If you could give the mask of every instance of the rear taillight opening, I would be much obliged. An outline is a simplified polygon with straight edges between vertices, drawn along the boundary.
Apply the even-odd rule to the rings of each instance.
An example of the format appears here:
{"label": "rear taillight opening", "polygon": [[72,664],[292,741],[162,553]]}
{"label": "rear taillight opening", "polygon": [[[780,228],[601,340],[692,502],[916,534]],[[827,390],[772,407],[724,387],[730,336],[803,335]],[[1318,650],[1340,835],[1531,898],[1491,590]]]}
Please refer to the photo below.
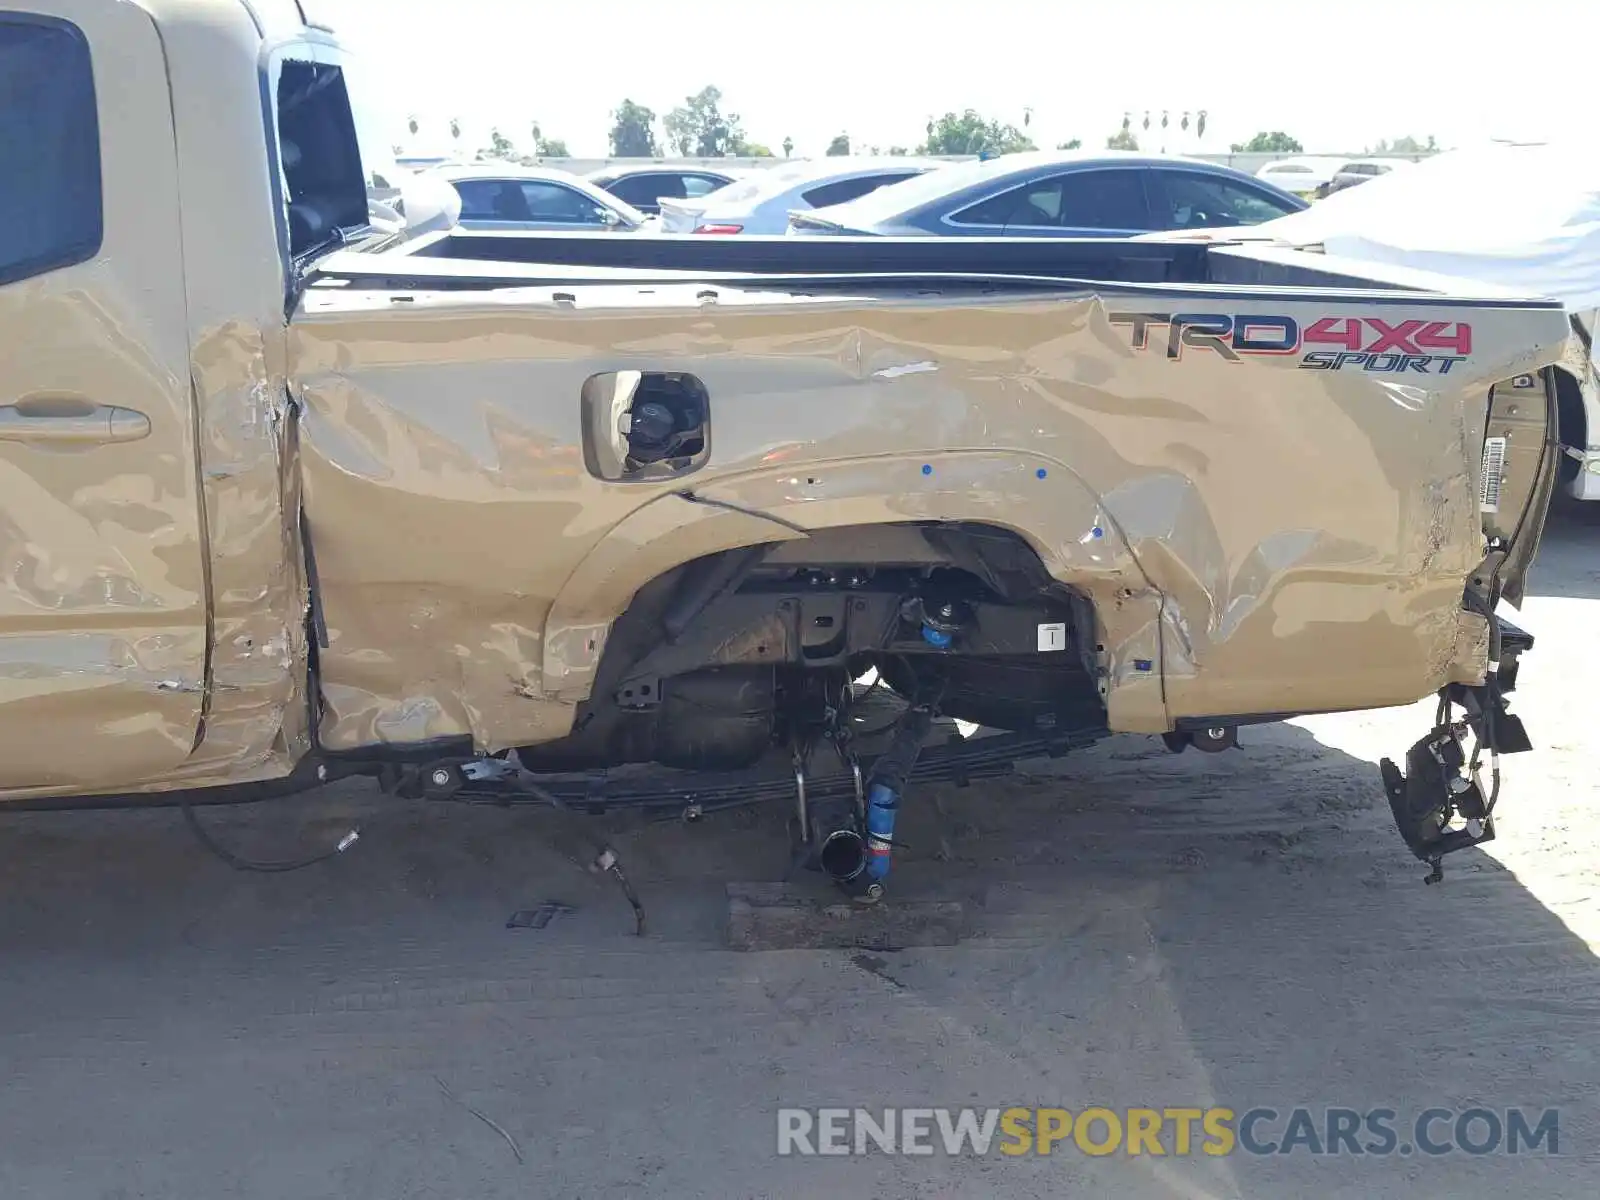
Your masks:
{"label": "rear taillight opening", "polygon": [[725,235],[738,234],[742,232],[743,226],[739,224],[721,223],[698,224],[693,232],[697,234],[718,234]]}

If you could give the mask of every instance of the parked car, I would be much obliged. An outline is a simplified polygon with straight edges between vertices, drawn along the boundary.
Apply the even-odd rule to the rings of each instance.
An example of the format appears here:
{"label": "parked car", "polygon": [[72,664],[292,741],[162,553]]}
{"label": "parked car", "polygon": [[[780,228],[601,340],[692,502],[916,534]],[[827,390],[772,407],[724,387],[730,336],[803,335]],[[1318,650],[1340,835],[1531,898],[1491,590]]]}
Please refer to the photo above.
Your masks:
{"label": "parked car", "polygon": [[1019,153],[984,162],[958,164],[845,205],[790,215],[790,231],[799,234],[870,234],[894,236],[1033,236],[1042,237],[1131,236],[1142,232],[1255,224],[1306,208],[1306,201],[1227,167],[1182,158],[1109,152]]}
{"label": "parked car", "polygon": [[1317,198],[1323,198],[1390,172],[1400,165],[1411,165],[1405,160],[1357,160],[1345,164],[1338,169],[1330,180],[1316,188]]}
{"label": "parked car", "polygon": [[461,197],[460,228],[470,231],[563,230],[608,230],[635,233],[647,223],[647,215],[588,180],[555,168],[519,166],[503,162],[438,168],[436,173],[449,181]]}
{"label": "parked car", "polygon": [[688,168],[659,164],[623,166],[614,165],[590,173],[585,177],[593,184],[619,198],[641,212],[650,215],[659,214],[661,199],[695,200],[727,186],[741,177],[739,173],[698,167]]}
{"label": "parked car", "polygon": [[1330,181],[1347,160],[1336,158],[1308,157],[1295,157],[1271,161],[1254,173],[1257,179],[1298,195],[1314,195],[1319,188]]}
{"label": "parked car", "polygon": [[661,228],[663,233],[743,234],[784,234],[790,213],[840,204],[944,166],[943,160],[895,156],[882,158],[840,157],[792,163],[760,170],[731,185],[696,201],[661,201]]}

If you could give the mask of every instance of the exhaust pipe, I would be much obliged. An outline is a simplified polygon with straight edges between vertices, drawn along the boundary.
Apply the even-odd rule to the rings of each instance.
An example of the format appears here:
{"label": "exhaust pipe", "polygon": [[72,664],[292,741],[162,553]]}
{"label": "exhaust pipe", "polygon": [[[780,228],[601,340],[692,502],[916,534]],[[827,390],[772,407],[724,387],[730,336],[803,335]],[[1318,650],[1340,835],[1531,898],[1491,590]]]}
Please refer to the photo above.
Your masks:
{"label": "exhaust pipe", "polygon": [[826,874],[839,883],[848,883],[858,878],[866,868],[867,861],[866,842],[859,832],[847,827],[831,832],[823,841],[818,854],[818,864]]}

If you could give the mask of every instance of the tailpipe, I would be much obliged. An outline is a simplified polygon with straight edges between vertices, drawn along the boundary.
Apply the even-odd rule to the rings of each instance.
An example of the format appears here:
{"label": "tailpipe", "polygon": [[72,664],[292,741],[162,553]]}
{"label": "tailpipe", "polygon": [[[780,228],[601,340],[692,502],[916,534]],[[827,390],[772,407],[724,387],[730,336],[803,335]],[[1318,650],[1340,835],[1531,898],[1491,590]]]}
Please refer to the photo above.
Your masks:
{"label": "tailpipe", "polygon": [[817,861],[822,870],[836,882],[842,884],[850,883],[858,879],[867,868],[867,850],[866,841],[858,831],[848,828],[842,828],[829,833],[823,840],[818,852]]}

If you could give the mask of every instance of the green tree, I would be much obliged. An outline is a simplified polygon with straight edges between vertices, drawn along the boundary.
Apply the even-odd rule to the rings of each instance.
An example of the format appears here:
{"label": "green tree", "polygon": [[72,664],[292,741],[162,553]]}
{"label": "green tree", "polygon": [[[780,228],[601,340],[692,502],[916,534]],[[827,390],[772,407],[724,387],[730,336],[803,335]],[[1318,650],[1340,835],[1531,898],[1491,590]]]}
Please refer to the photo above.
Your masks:
{"label": "green tree", "polygon": [[887,152],[889,156],[907,156],[909,152],[906,147],[897,145],[889,147]]}
{"label": "green tree", "polygon": [[656,115],[652,110],[629,99],[625,99],[612,114],[613,123],[609,137],[611,155],[615,157],[657,157],[660,152],[654,129]]}
{"label": "green tree", "polygon": [[826,156],[849,156],[851,152],[851,143],[848,133],[841,133],[833,138],[826,151]]}
{"label": "green tree", "polygon": [[534,121],[531,127],[531,132],[535,156],[540,158],[547,157],[569,157],[569,152],[565,140],[548,138],[543,134],[540,122]]}
{"label": "green tree", "polygon": [[1057,150],[1076,150],[1082,147],[1081,139],[1077,138],[1073,138],[1065,142],[1058,144]]}
{"label": "green tree", "polygon": [[516,156],[513,144],[497,127],[491,130],[490,139],[491,145],[487,149],[480,151],[480,157],[499,159],[508,159]]}
{"label": "green tree", "polygon": [[723,114],[720,107],[722,96],[720,90],[714,86],[707,86],[697,93],[686,98],[685,103],[669,112],[663,122],[669,146],[682,156],[722,157],[733,153],[736,148],[745,144],[740,119],[737,114]]}
{"label": "green tree", "polygon": [[1136,151],[1140,148],[1137,138],[1126,125],[1116,133],[1106,139],[1106,149]]}
{"label": "green tree", "polygon": [[741,137],[728,149],[728,155],[735,157],[764,158],[774,157],[772,150],[762,143],[746,140]]}
{"label": "green tree", "polygon": [[1236,153],[1303,153],[1303,146],[1298,140],[1282,131],[1263,132],[1256,133],[1247,143],[1231,145],[1231,150]]}
{"label": "green tree", "polygon": [[935,120],[930,120],[927,130],[927,140],[920,149],[920,154],[951,155],[1002,154],[1036,149],[1035,145],[1020,129],[993,119],[985,119],[972,108],[958,114],[952,111]]}
{"label": "green tree", "polygon": [[1392,142],[1382,138],[1375,147],[1371,147],[1365,152],[1379,154],[1429,154],[1437,152],[1438,148],[1434,136],[1429,135],[1424,143],[1408,135],[1396,139]]}

